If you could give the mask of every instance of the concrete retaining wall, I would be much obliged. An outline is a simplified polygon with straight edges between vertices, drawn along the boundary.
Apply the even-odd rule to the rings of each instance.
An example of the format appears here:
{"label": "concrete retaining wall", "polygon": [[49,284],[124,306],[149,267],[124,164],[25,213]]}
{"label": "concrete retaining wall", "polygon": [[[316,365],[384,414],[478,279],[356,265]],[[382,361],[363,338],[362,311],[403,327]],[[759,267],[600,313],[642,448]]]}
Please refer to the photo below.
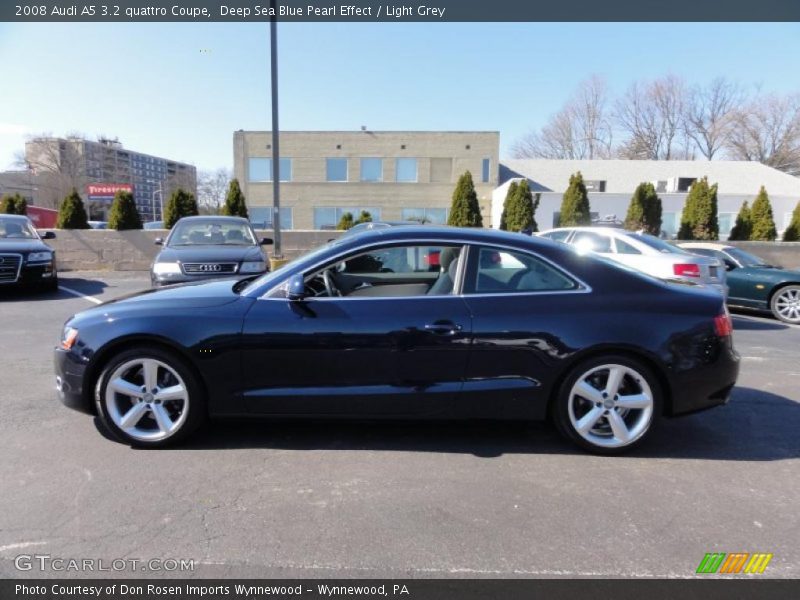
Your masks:
{"label": "concrete retaining wall", "polygon": [[[113,231],[109,230],[56,230],[56,240],[47,240],[48,244],[56,250],[60,270],[147,270],[160,248],[153,243],[157,237],[166,237],[168,232],[164,230]],[[794,269],[800,269],[800,243],[732,242],[731,244],[757,255],[771,263]],[[283,255],[290,259],[337,236],[342,232],[332,231],[305,231],[294,230],[282,232]],[[272,231],[257,231],[258,237],[273,237]],[[272,249],[269,245],[268,250],[271,255]]]}
{"label": "concrete retaining wall", "polygon": [[[46,242],[56,251],[59,270],[112,270],[127,271],[148,270],[153,259],[161,248],[153,243],[157,237],[166,237],[168,230],[141,230],[129,231],[97,230],[55,230],[57,238]],[[290,259],[341,234],[336,231],[283,231],[282,236],[283,255]],[[258,237],[273,237],[273,231],[256,231]],[[266,246],[267,251],[272,255],[272,246]]]}

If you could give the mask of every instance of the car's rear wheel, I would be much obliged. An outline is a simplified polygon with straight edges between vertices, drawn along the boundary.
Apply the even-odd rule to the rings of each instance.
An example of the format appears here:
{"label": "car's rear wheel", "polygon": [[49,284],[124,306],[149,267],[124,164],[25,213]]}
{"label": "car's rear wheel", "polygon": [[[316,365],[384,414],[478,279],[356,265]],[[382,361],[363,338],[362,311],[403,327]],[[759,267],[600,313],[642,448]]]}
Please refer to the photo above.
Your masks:
{"label": "car's rear wheel", "polygon": [[96,395],[98,412],[107,428],[120,440],[138,447],[161,447],[179,442],[195,431],[207,417],[203,390],[192,370],[185,362],[173,354],[157,348],[129,349],[114,357],[107,365],[98,381]]}
{"label": "car's rear wheel", "polygon": [[639,445],[653,428],[661,413],[661,390],[658,381],[650,369],[636,360],[623,356],[610,355],[587,360],[576,366],[562,384],[554,408],[553,414],[556,426],[565,437],[588,451],[600,454],[619,454],[630,450]]}
{"label": "car's rear wheel", "polygon": [[800,285],[791,285],[780,288],[773,295],[770,304],[771,311],[776,318],[784,322],[792,324],[800,324]]}

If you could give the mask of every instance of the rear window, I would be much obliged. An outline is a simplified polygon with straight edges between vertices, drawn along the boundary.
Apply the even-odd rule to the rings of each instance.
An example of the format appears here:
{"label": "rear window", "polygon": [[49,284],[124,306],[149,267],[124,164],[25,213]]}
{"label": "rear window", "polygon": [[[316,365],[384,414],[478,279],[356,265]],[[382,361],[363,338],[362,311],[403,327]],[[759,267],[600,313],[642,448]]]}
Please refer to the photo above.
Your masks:
{"label": "rear window", "polygon": [[662,253],[673,253],[687,255],[692,253],[673,245],[665,241],[648,234],[633,233],[628,235],[635,240],[648,246]]}

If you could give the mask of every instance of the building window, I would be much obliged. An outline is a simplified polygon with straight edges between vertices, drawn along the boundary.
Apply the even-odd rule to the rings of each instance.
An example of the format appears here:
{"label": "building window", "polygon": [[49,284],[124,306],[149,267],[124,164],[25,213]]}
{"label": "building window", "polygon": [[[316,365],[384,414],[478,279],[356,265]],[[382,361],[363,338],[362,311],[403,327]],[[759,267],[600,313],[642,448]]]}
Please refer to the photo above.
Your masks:
{"label": "building window", "polygon": [[331,182],[348,182],[348,163],[346,158],[326,158],[326,181]]}
{"label": "building window", "polygon": [[491,159],[485,157],[482,162],[482,182],[487,184],[490,180],[490,175]]}
{"label": "building window", "polygon": [[396,182],[417,182],[417,158],[396,158]]}
{"label": "building window", "polygon": [[381,209],[376,207],[314,207],[314,229],[321,230],[334,230],[344,214],[349,212],[353,217],[354,221],[358,219],[363,211],[370,213],[373,221],[379,221],[381,218]]}
{"label": "building window", "polygon": [[678,213],[672,212],[664,212],[662,215],[661,231],[666,234],[671,238],[675,237],[679,228],[679,221],[680,217]]}
{"label": "building window", "polygon": [[718,213],[718,220],[719,234],[725,236],[729,235],[734,225],[737,214],[735,213]]}
{"label": "building window", "polygon": [[678,192],[688,192],[693,184],[696,182],[697,178],[678,178],[678,182],[677,189]]}
{"label": "building window", "polygon": [[360,162],[360,180],[363,182],[379,182],[383,180],[383,162],[381,158],[362,158]]}
{"label": "building window", "polygon": [[587,180],[584,182],[587,192],[601,192],[601,193],[606,191],[606,180]]}
{"label": "building window", "polygon": [[452,170],[453,158],[432,158],[430,165],[430,181],[433,183],[450,183],[452,180]]}
{"label": "building window", "polygon": [[[259,229],[273,229],[273,207],[249,207],[249,219],[254,228]],[[280,221],[281,229],[293,229],[293,211],[292,207],[282,207],[280,209]]]}
{"label": "building window", "polygon": [[416,221],[420,223],[427,224],[443,225],[447,223],[448,209],[444,208],[404,208],[401,212],[401,218],[405,221]]}
{"label": "building window", "polygon": [[[253,157],[248,160],[248,182],[268,182],[273,180],[272,158],[257,158]],[[280,179],[283,183],[292,181],[292,158],[280,158]]]}

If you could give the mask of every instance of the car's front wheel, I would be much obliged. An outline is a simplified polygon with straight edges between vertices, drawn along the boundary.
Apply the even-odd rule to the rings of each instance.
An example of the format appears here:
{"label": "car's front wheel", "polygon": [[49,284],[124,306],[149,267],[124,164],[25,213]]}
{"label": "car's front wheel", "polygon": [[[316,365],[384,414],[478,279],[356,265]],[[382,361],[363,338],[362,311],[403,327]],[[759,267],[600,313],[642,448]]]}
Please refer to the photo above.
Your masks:
{"label": "car's front wheel", "polygon": [[120,440],[138,447],[160,447],[176,443],[190,435],[202,424],[206,417],[206,408],[203,390],[192,370],[184,361],[172,353],[156,348],[143,348],[124,351],[110,360],[99,379],[96,390],[96,400],[98,412],[107,428]]}
{"label": "car's front wheel", "polygon": [[771,311],[776,318],[784,322],[792,324],[800,324],[800,285],[788,285],[777,290],[772,297],[770,304]]}
{"label": "car's front wheel", "polygon": [[564,381],[555,400],[553,415],[556,426],[565,437],[588,451],[600,454],[617,454],[628,451],[641,443],[654,426],[661,413],[661,390],[658,381],[650,369],[636,360],[623,356],[610,355],[587,360],[576,366]]}

